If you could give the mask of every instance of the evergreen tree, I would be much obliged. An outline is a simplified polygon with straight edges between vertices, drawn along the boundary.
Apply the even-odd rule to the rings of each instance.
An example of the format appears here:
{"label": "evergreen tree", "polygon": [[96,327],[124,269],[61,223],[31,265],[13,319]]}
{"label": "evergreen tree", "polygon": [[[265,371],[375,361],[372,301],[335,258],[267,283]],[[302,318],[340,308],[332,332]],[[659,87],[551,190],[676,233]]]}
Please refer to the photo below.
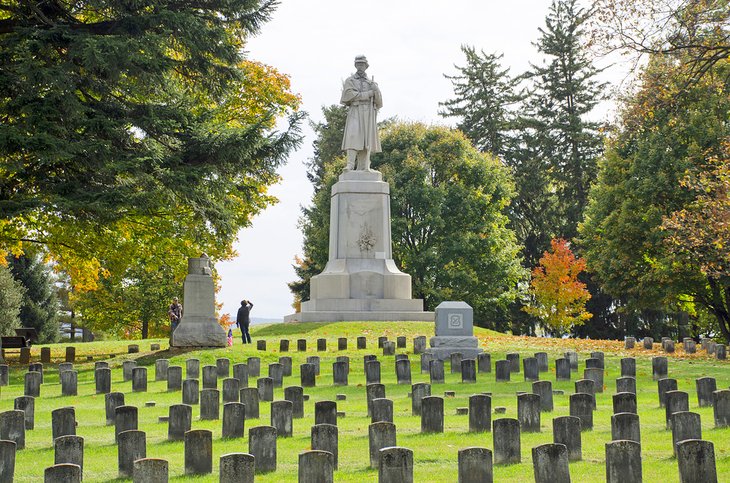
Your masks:
{"label": "evergreen tree", "polygon": [[276,170],[299,139],[296,131],[300,116],[292,115],[287,132],[274,132],[276,118],[296,110],[300,100],[289,92],[289,80],[269,67],[243,58],[245,41],[272,15],[274,0],[146,1],[108,0],[67,2],[32,0],[4,3],[0,17],[0,219],[0,252],[19,254],[28,244],[43,244],[56,264],[70,274],[75,294],[96,288],[99,277],[125,268],[125,261],[154,249],[180,260],[213,247],[222,258],[231,254],[230,247],[240,228],[249,224],[252,216],[274,201],[265,189],[279,179]]}
{"label": "evergreen tree", "polygon": [[20,314],[20,320],[23,327],[31,327],[37,330],[40,343],[48,343],[57,341],[59,336],[59,305],[54,278],[49,267],[45,265],[39,255],[30,253],[19,257],[8,256],[9,266],[14,277],[25,289]]}
{"label": "evergreen tree", "polygon": [[532,80],[531,92],[526,108],[527,115],[523,121],[529,136],[535,140],[533,157],[541,158],[550,177],[551,187],[558,201],[557,231],[560,237],[570,240],[576,236],[578,224],[586,207],[590,185],[595,180],[597,169],[597,160],[602,151],[603,137],[600,131],[601,125],[590,120],[589,116],[603,96],[604,85],[595,80],[599,70],[592,64],[587,52],[584,26],[589,13],[578,6],[577,0],[554,0],[547,15],[545,27],[539,29],[540,37],[536,44],[539,53],[546,57],[542,65],[533,65],[527,77]]}
{"label": "evergreen tree", "polygon": [[9,268],[0,264],[0,335],[15,335],[13,329],[20,326],[20,322],[19,315],[23,300],[24,288],[19,282],[15,280]]}
{"label": "evergreen tree", "polygon": [[513,149],[514,112],[521,97],[517,92],[518,79],[510,78],[509,69],[502,68],[501,63],[502,55],[479,53],[474,47],[463,45],[461,49],[465,56],[466,66],[454,66],[460,74],[444,76],[452,82],[455,97],[439,104],[443,109],[438,113],[442,116],[458,118],[457,127],[469,138],[476,148],[502,158],[506,157]]}

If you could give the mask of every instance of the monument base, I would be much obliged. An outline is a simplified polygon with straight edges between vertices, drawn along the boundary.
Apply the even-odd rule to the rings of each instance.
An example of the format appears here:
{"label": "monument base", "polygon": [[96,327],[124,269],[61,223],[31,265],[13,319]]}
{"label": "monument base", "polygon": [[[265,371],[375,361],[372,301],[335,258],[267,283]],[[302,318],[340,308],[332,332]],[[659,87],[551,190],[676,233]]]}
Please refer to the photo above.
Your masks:
{"label": "monument base", "polygon": [[224,330],[218,323],[215,317],[194,316],[192,317],[184,316],[181,322],[172,334],[171,346],[176,347],[227,347],[227,336]]}
{"label": "monument base", "polygon": [[431,354],[434,359],[441,360],[449,359],[452,353],[461,353],[464,359],[476,359],[478,355],[485,351],[479,347],[478,339],[474,336],[435,336],[430,339],[430,348],[426,349],[426,354]]}
{"label": "monument base", "polygon": [[350,322],[355,321],[404,321],[433,322],[434,312],[364,312],[360,311],[346,312],[324,311],[316,311],[314,312],[298,312],[284,317],[284,322],[342,322],[346,321]]}

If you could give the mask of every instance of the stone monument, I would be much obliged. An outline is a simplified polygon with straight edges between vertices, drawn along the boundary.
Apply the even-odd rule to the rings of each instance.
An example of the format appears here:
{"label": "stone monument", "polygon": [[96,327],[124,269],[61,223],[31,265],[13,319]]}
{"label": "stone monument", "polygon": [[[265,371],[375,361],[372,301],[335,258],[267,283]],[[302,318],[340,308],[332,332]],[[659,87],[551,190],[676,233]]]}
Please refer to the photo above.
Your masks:
{"label": "stone monument", "polygon": [[188,258],[188,273],[184,282],[184,309],[182,319],[172,335],[171,346],[176,347],[225,347],[227,343],[226,332],[218,323],[215,313],[215,292],[210,261],[206,255],[202,255],[200,258]]}
{"label": "stone monument", "polygon": [[484,350],[479,347],[478,340],[473,334],[473,308],[466,303],[458,301],[444,301],[435,308],[435,336],[430,339],[430,348],[426,350],[426,354],[431,354],[433,359],[442,360],[448,359],[452,353],[461,353],[463,359],[475,359]]}
{"label": "stone monument", "polygon": [[310,300],[301,303],[301,312],[286,317],[284,321],[354,321],[371,320],[394,321],[433,321],[433,312],[423,312],[423,300],[412,298],[410,275],[400,272],[392,257],[389,184],[383,181],[381,173],[370,168],[370,152],[380,152],[376,121],[377,111],[382,105],[382,96],[377,85],[364,74],[369,64],[363,55],[355,58],[357,73],[345,80],[341,102],[349,107],[342,147],[347,154],[347,167],[331,191],[329,259],[324,271],[310,280]]}

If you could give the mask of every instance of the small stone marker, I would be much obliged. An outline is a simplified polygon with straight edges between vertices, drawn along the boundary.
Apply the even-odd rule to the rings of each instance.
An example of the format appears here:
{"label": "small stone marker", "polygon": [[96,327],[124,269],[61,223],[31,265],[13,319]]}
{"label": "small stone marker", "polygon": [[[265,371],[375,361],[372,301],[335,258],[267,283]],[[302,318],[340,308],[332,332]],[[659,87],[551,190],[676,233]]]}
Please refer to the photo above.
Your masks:
{"label": "small stone marker", "polygon": [[461,362],[461,369],[462,383],[477,383],[476,376],[477,378],[476,359],[463,359]]}
{"label": "small stone marker", "polygon": [[7,364],[0,364],[0,386],[7,386],[9,382],[9,369]]}
{"label": "small stone marker", "polygon": [[539,380],[539,371],[538,362],[536,358],[532,357],[527,358],[523,359],[523,365],[524,381],[535,381]]}
{"label": "small stone marker", "polygon": [[444,399],[437,396],[427,396],[422,398],[421,403],[421,433],[443,433],[444,423]]}
{"label": "small stone marker", "polygon": [[111,392],[111,386],[112,378],[111,369],[102,367],[95,369],[94,373],[95,383],[95,389],[97,394],[106,394]]}
{"label": "small stone marker", "polygon": [[380,450],[379,472],[378,479],[379,483],[413,483],[413,453],[409,448],[395,447],[387,447]]}
{"label": "small stone marker", "polygon": [[139,353],[139,345],[137,344],[129,344],[128,347],[128,353],[130,354],[135,353]]}
{"label": "small stone marker", "polygon": [[220,483],[254,483],[255,465],[255,459],[253,455],[246,453],[229,453],[220,457],[220,466],[219,470],[220,478]]}
{"label": "small stone marker", "polygon": [[77,371],[65,371],[60,373],[61,393],[64,396],[75,396],[79,393],[77,392],[78,386],[78,375]]}
{"label": "small stone marker", "polygon": [[554,408],[553,396],[552,381],[537,381],[532,383],[532,392],[538,395],[540,399],[540,410],[543,412],[551,412]]}
{"label": "small stone marker", "polygon": [[376,360],[365,362],[365,368],[366,384],[372,384],[381,382],[381,373],[380,362]]}
{"label": "small stone marker", "polygon": [[64,463],[62,464],[54,465],[46,468],[44,471],[44,483],[81,483],[81,469],[78,465],[72,464]]}
{"label": "small stone marker", "polygon": [[118,448],[118,472],[120,477],[124,478],[132,477],[133,473],[133,462],[140,459],[146,458],[146,433],[135,429],[123,431],[118,434],[117,446]]}
{"label": "small stone marker", "polygon": [[366,384],[366,397],[368,412],[368,416],[371,416],[372,411],[371,408],[371,403],[373,399],[378,398],[385,398],[385,385],[378,383],[376,384]]}
{"label": "small stone marker", "polygon": [[228,402],[224,404],[222,427],[222,438],[240,438],[244,437],[245,423],[245,406],[243,403],[235,402]]}
{"label": "small stone marker", "polygon": [[511,366],[510,361],[506,360],[500,360],[495,362],[495,368],[496,382],[510,382]]}
{"label": "small stone marker", "polygon": [[423,354],[427,347],[427,341],[425,336],[418,336],[413,339],[413,354]]}
{"label": "small stone marker", "polygon": [[334,478],[333,476],[334,468],[333,456],[330,452],[317,450],[311,450],[299,453],[298,478],[299,483],[334,483]]}
{"label": "small stone marker", "polygon": [[227,358],[218,358],[216,360],[217,376],[220,378],[226,378],[230,377],[230,360]]}
{"label": "small stone marker", "polygon": [[273,401],[274,383],[273,379],[269,377],[262,377],[257,380],[257,386],[259,393],[259,399],[262,401]]}
{"label": "small stone marker", "polygon": [[723,344],[718,344],[716,347],[715,355],[717,360],[726,360],[727,358],[726,346]]}
{"label": "small stone marker", "polygon": [[660,379],[666,378],[668,373],[668,361],[667,357],[662,356],[658,357],[652,357],[652,371],[653,378],[656,382]]}
{"label": "small stone marker", "polygon": [[630,357],[628,358],[622,358],[620,362],[621,368],[621,377],[636,377],[636,362],[635,358]]}
{"label": "small stone marker", "polygon": [[339,351],[343,351],[347,350],[347,346],[348,340],[346,337],[341,337],[339,338],[338,339],[338,349]]}
{"label": "small stone marker", "polygon": [[402,359],[397,361],[396,362],[396,375],[398,384],[406,384],[411,385],[411,372],[410,361],[407,359]]}
{"label": "small stone marker", "polygon": [[316,424],[311,427],[311,446],[312,450],[327,451],[333,455],[333,464],[335,471],[338,467],[338,426],[327,424]]}
{"label": "small stone marker", "polygon": [[510,373],[520,373],[520,353],[506,353],[506,360],[510,362]]}
{"label": "small stone marker", "polygon": [[590,394],[592,397],[592,405],[593,409],[596,409],[595,389],[595,381],[588,379],[582,379],[575,381],[575,393],[581,393]]}
{"label": "small stone marker", "polygon": [[593,405],[595,400],[593,395],[584,393],[578,393],[570,395],[570,415],[580,418],[581,424],[581,431],[591,430],[593,427]]}
{"label": "small stone marker", "polygon": [[50,347],[42,347],[41,350],[41,363],[42,363],[46,364],[51,362],[51,351]]}
{"label": "small stone marker", "polygon": [[71,464],[78,465],[83,478],[84,443],[84,438],[79,436],[72,435],[68,435],[54,439],[54,465],[62,464],[66,463]]}
{"label": "small stone marker", "polygon": [[314,365],[315,369],[315,375],[320,375],[320,357],[318,356],[308,356],[306,360],[307,363]]}
{"label": "small stone marker", "polygon": [[67,362],[71,363],[75,362],[75,347],[71,346],[67,346],[65,350],[65,362]]}
{"label": "small stone marker", "polygon": [[192,358],[186,360],[186,379],[200,379],[200,360]]}
{"label": "small stone marker", "polygon": [[640,420],[638,414],[625,412],[615,413],[611,418],[611,428],[612,440],[631,440],[641,444],[640,429]]}
{"label": "small stone marker", "polygon": [[412,412],[412,416],[420,416],[421,412],[421,406],[422,398],[431,395],[431,388],[430,384],[424,383],[417,383],[412,385],[411,394]]}
{"label": "small stone marker", "polygon": [[277,449],[276,444],[277,432],[275,428],[270,426],[260,426],[249,429],[249,454],[253,455],[255,459],[255,471],[257,474],[271,472],[276,470],[277,462]]}
{"label": "small stone marker", "polygon": [[54,410],[51,412],[52,420],[52,437],[54,440],[59,437],[69,435],[76,435],[76,430],[75,407],[63,407]]}
{"label": "small stone marker", "polygon": [[678,442],[690,439],[702,439],[701,419],[699,414],[686,411],[672,413],[671,418],[672,440],[673,453],[676,457],[676,446]]}
{"label": "small stone marker", "polygon": [[167,373],[167,391],[177,391],[181,390],[183,382],[182,375],[182,366],[169,366]]}
{"label": "small stone marker", "polygon": [[371,401],[371,423],[382,421],[389,422],[393,422],[393,401],[386,398],[376,398]]}
{"label": "small stone marker", "polygon": [[643,341],[643,345],[644,349],[649,350],[653,349],[653,344],[654,342],[653,338],[649,337],[644,337]]}
{"label": "small stone marker", "polygon": [[571,483],[569,468],[568,451],[566,445],[555,443],[548,443],[532,448],[532,458],[535,483]]}
{"label": "small stone marker", "polygon": [[[326,424],[337,425],[337,403],[334,401],[319,401],[315,403],[315,424]],[[371,404],[373,400],[369,400],[369,407],[372,408]]]}
{"label": "small stone marker", "polygon": [[327,341],[325,338],[318,338],[317,341],[317,351],[321,352],[326,351]]}
{"label": "small stone marker", "polygon": [[[115,440],[119,443],[119,434],[125,431],[138,429],[138,408],[130,405],[124,405],[115,407]],[[131,473],[131,461],[129,469]]]}
{"label": "small stone marker", "polygon": [[34,398],[40,397],[40,390],[42,381],[42,377],[41,373],[33,371],[34,372],[27,372],[24,376],[24,395],[27,396],[36,397]]}
{"label": "small stone marker", "polygon": [[718,483],[714,447],[713,442],[695,439],[693,439],[677,442],[677,461],[679,469],[680,483]]}
{"label": "small stone marker", "polygon": [[433,386],[433,384],[443,384],[445,381],[444,364],[442,360],[432,359],[429,365],[430,382]]}
{"label": "small stone marker", "polygon": [[26,430],[30,430],[34,429],[35,403],[35,398],[28,396],[20,396],[14,399],[14,410],[20,410],[24,412],[24,426]]}
{"label": "small stone marker", "polygon": [[378,339],[378,348],[383,348],[385,342],[388,341],[388,337],[386,336],[379,336]]}
{"label": "small stone marker", "polygon": [[0,440],[0,481],[7,482],[13,482],[15,471],[16,449],[17,445],[14,441],[6,440]]}
{"label": "small stone marker", "polygon": [[185,433],[191,429],[192,421],[192,407],[187,404],[174,404],[169,407],[168,428],[168,441],[183,441]]}
{"label": "small stone marker", "polygon": [[391,356],[395,355],[395,342],[391,341],[384,341],[383,343],[382,354],[385,356]]}
{"label": "small stone marker", "polygon": [[564,354],[564,358],[568,359],[570,366],[571,371],[577,371],[578,369],[578,356],[577,352],[573,351],[566,351]]}
{"label": "small stone marker", "polygon": [[[147,369],[144,367],[136,367],[133,369],[132,382],[132,392],[147,392]],[[73,373],[74,372],[69,371],[69,373]]]}
{"label": "small stone marker", "polygon": [[248,365],[244,363],[240,363],[233,366],[233,377],[239,380],[239,388],[244,388],[248,387],[249,379],[248,369]]}
{"label": "small stone marker", "polygon": [[[469,432],[487,432],[491,431],[491,397],[486,395],[478,394],[469,397]],[[491,462],[491,452],[490,454],[490,464]]]}
{"label": "small stone marker", "polygon": [[194,405],[198,405],[200,396],[199,381],[195,379],[187,379],[183,381],[182,394],[182,400],[183,404]]}
{"label": "small stone marker", "polygon": [[292,402],[292,415],[294,419],[299,419],[304,417],[304,398],[303,387],[299,386],[289,386],[284,389],[284,399]]}
{"label": "small stone marker", "polygon": [[258,340],[257,343],[257,350],[262,351],[266,351],[266,345],[267,345],[265,340]]}
{"label": "small stone marker", "polygon": [[569,461],[580,461],[582,457],[581,418],[571,416],[553,417],[553,442],[565,445],[568,451],[568,455]]}
{"label": "small stone marker", "polygon": [[13,441],[16,445],[16,449],[21,450],[25,448],[25,415],[23,410],[9,410],[0,413],[0,440]]}
{"label": "small stone marker", "polygon": [[369,425],[368,429],[369,443],[370,465],[371,468],[378,468],[380,459],[380,450],[384,448],[396,446],[396,428],[393,423],[385,422],[377,422]]}
{"label": "small stone marker", "polygon": [[642,472],[641,445],[635,441],[623,440],[609,442],[605,444],[606,478],[606,483],[642,483]]}
{"label": "small stone marker", "polygon": [[259,357],[248,357],[247,362],[249,377],[260,377],[260,372],[261,363]]}
{"label": "small stone marker", "polygon": [[666,425],[667,429],[671,429],[671,415],[676,412],[685,411],[689,411],[689,402],[688,393],[681,391],[669,391],[665,394],[666,402],[665,412],[666,420]]}
{"label": "small stone marker", "polygon": [[658,395],[659,399],[660,407],[666,407],[666,392],[676,390],[678,389],[678,387],[676,379],[666,378],[661,379],[657,382],[658,388]]}
{"label": "small stone marker", "polygon": [[[613,395],[613,414],[622,413],[631,413],[638,414],[637,407],[636,395],[633,393],[625,392],[621,392]],[[627,439],[625,438],[613,438],[616,439]]]}
{"label": "small stone marker", "polygon": [[133,370],[136,366],[136,361],[123,361],[122,366],[123,378],[124,382],[127,382],[132,380],[132,372]]}
{"label": "small stone marker", "polygon": [[362,350],[367,348],[367,341],[365,336],[360,336],[358,337],[357,338],[357,345],[356,345],[358,350]]}
{"label": "small stone marker", "polygon": [[594,389],[595,393],[602,393],[604,386],[604,370],[600,368],[591,368],[584,370],[584,378],[587,379],[593,380],[595,384]]}
{"label": "small stone marker", "polygon": [[463,359],[463,355],[459,352],[455,352],[450,354],[450,369],[452,374],[457,374],[461,372],[461,363]]}
{"label": "small stone marker", "polygon": [[200,420],[218,420],[220,417],[220,392],[216,389],[202,389],[200,392]]}
{"label": "small stone marker", "polygon": [[348,386],[348,376],[349,370],[348,363],[343,361],[333,362],[333,385],[338,386]]}
{"label": "small stone marker", "polygon": [[[696,388],[699,407],[710,407],[713,403],[713,393],[717,390],[717,386],[715,378],[709,377],[703,377],[696,379]],[[695,439],[701,439],[700,437]]]}
{"label": "small stone marker", "polygon": [[540,429],[541,420],[540,416],[541,412],[540,405],[540,397],[539,395],[528,393],[518,395],[517,399],[518,405],[518,419],[520,423],[521,432],[540,432],[541,428]]}
{"label": "small stone marker", "polygon": [[185,433],[184,442],[185,475],[202,475],[212,473],[212,431],[199,429],[197,430],[191,430]]}
{"label": "small stone marker", "polygon": [[239,380],[235,378],[227,378],[223,380],[222,387],[222,391],[223,403],[235,402],[239,402],[239,395],[240,389],[239,384]]}
{"label": "small stone marker", "polygon": [[167,461],[163,459],[153,458],[141,458],[133,462],[133,483],[167,483],[169,476],[169,465]]}
{"label": "small stone marker", "polygon": [[287,339],[281,339],[279,343],[279,351],[283,353],[283,352],[287,352],[289,351],[289,347],[290,341]]}
{"label": "small stone marker", "polygon": [[[491,373],[491,353],[480,353],[477,357],[478,373]],[[490,454],[491,456],[491,451]]]}
{"label": "small stone marker", "polygon": [[245,419],[258,419],[260,414],[259,410],[260,394],[257,388],[244,388],[240,390],[240,402],[244,404],[246,409],[245,414]]}
{"label": "small stone marker", "polygon": [[713,392],[713,402],[714,412],[715,428],[722,428],[730,426],[730,390],[726,389]]}
{"label": "small stone marker", "polygon": [[459,450],[458,455],[458,479],[459,483],[493,483],[493,470],[492,451],[486,448],[476,447],[470,447]]}
{"label": "small stone marker", "polygon": [[114,392],[105,394],[105,403],[106,425],[111,425],[115,423],[116,407],[123,406],[125,402],[123,393]]}
{"label": "small stone marker", "polygon": [[493,430],[494,464],[512,464],[521,462],[520,422],[516,419],[508,418],[493,420]]}
{"label": "small stone marker", "polygon": [[556,372],[556,381],[567,381],[571,380],[571,372],[570,361],[566,358],[560,358],[555,360]]}
{"label": "small stone marker", "polygon": [[635,377],[621,377],[616,379],[616,392],[627,392],[631,393],[636,394],[636,381]]}
{"label": "small stone marker", "polygon": [[635,345],[636,341],[635,337],[626,337],[625,340],[625,349],[633,349]]}
{"label": "small stone marker", "polygon": [[271,411],[270,416],[271,426],[275,428],[277,432],[277,437],[292,437],[293,433],[293,406],[291,401],[285,400],[271,402]]}
{"label": "small stone marker", "polygon": [[549,372],[548,354],[545,352],[536,352],[534,355],[538,362],[538,368],[539,372]]}
{"label": "small stone marker", "polygon": [[216,366],[212,365],[207,365],[202,368],[202,389],[216,389],[217,387],[218,371]]}
{"label": "small stone marker", "polygon": [[305,339],[298,339],[297,342],[297,351],[300,352],[306,352],[307,348],[307,340]]}
{"label": "small stone marker", "polygon": [[314,364],[309,363],[305,363],[300,365],[300,382],[302,387],[316,387],[316,379],[315,368]]}

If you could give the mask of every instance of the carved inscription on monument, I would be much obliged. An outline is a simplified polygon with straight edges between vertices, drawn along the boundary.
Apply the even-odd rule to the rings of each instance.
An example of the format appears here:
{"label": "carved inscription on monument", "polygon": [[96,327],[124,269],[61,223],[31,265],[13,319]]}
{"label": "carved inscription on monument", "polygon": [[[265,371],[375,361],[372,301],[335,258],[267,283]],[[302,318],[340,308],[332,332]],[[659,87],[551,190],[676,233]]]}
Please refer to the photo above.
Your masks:
{"label": "carved inscription on monument", "polygon": [[463,314],[457,313],[452,313],[448,315],[448,329],[464,329]]}

